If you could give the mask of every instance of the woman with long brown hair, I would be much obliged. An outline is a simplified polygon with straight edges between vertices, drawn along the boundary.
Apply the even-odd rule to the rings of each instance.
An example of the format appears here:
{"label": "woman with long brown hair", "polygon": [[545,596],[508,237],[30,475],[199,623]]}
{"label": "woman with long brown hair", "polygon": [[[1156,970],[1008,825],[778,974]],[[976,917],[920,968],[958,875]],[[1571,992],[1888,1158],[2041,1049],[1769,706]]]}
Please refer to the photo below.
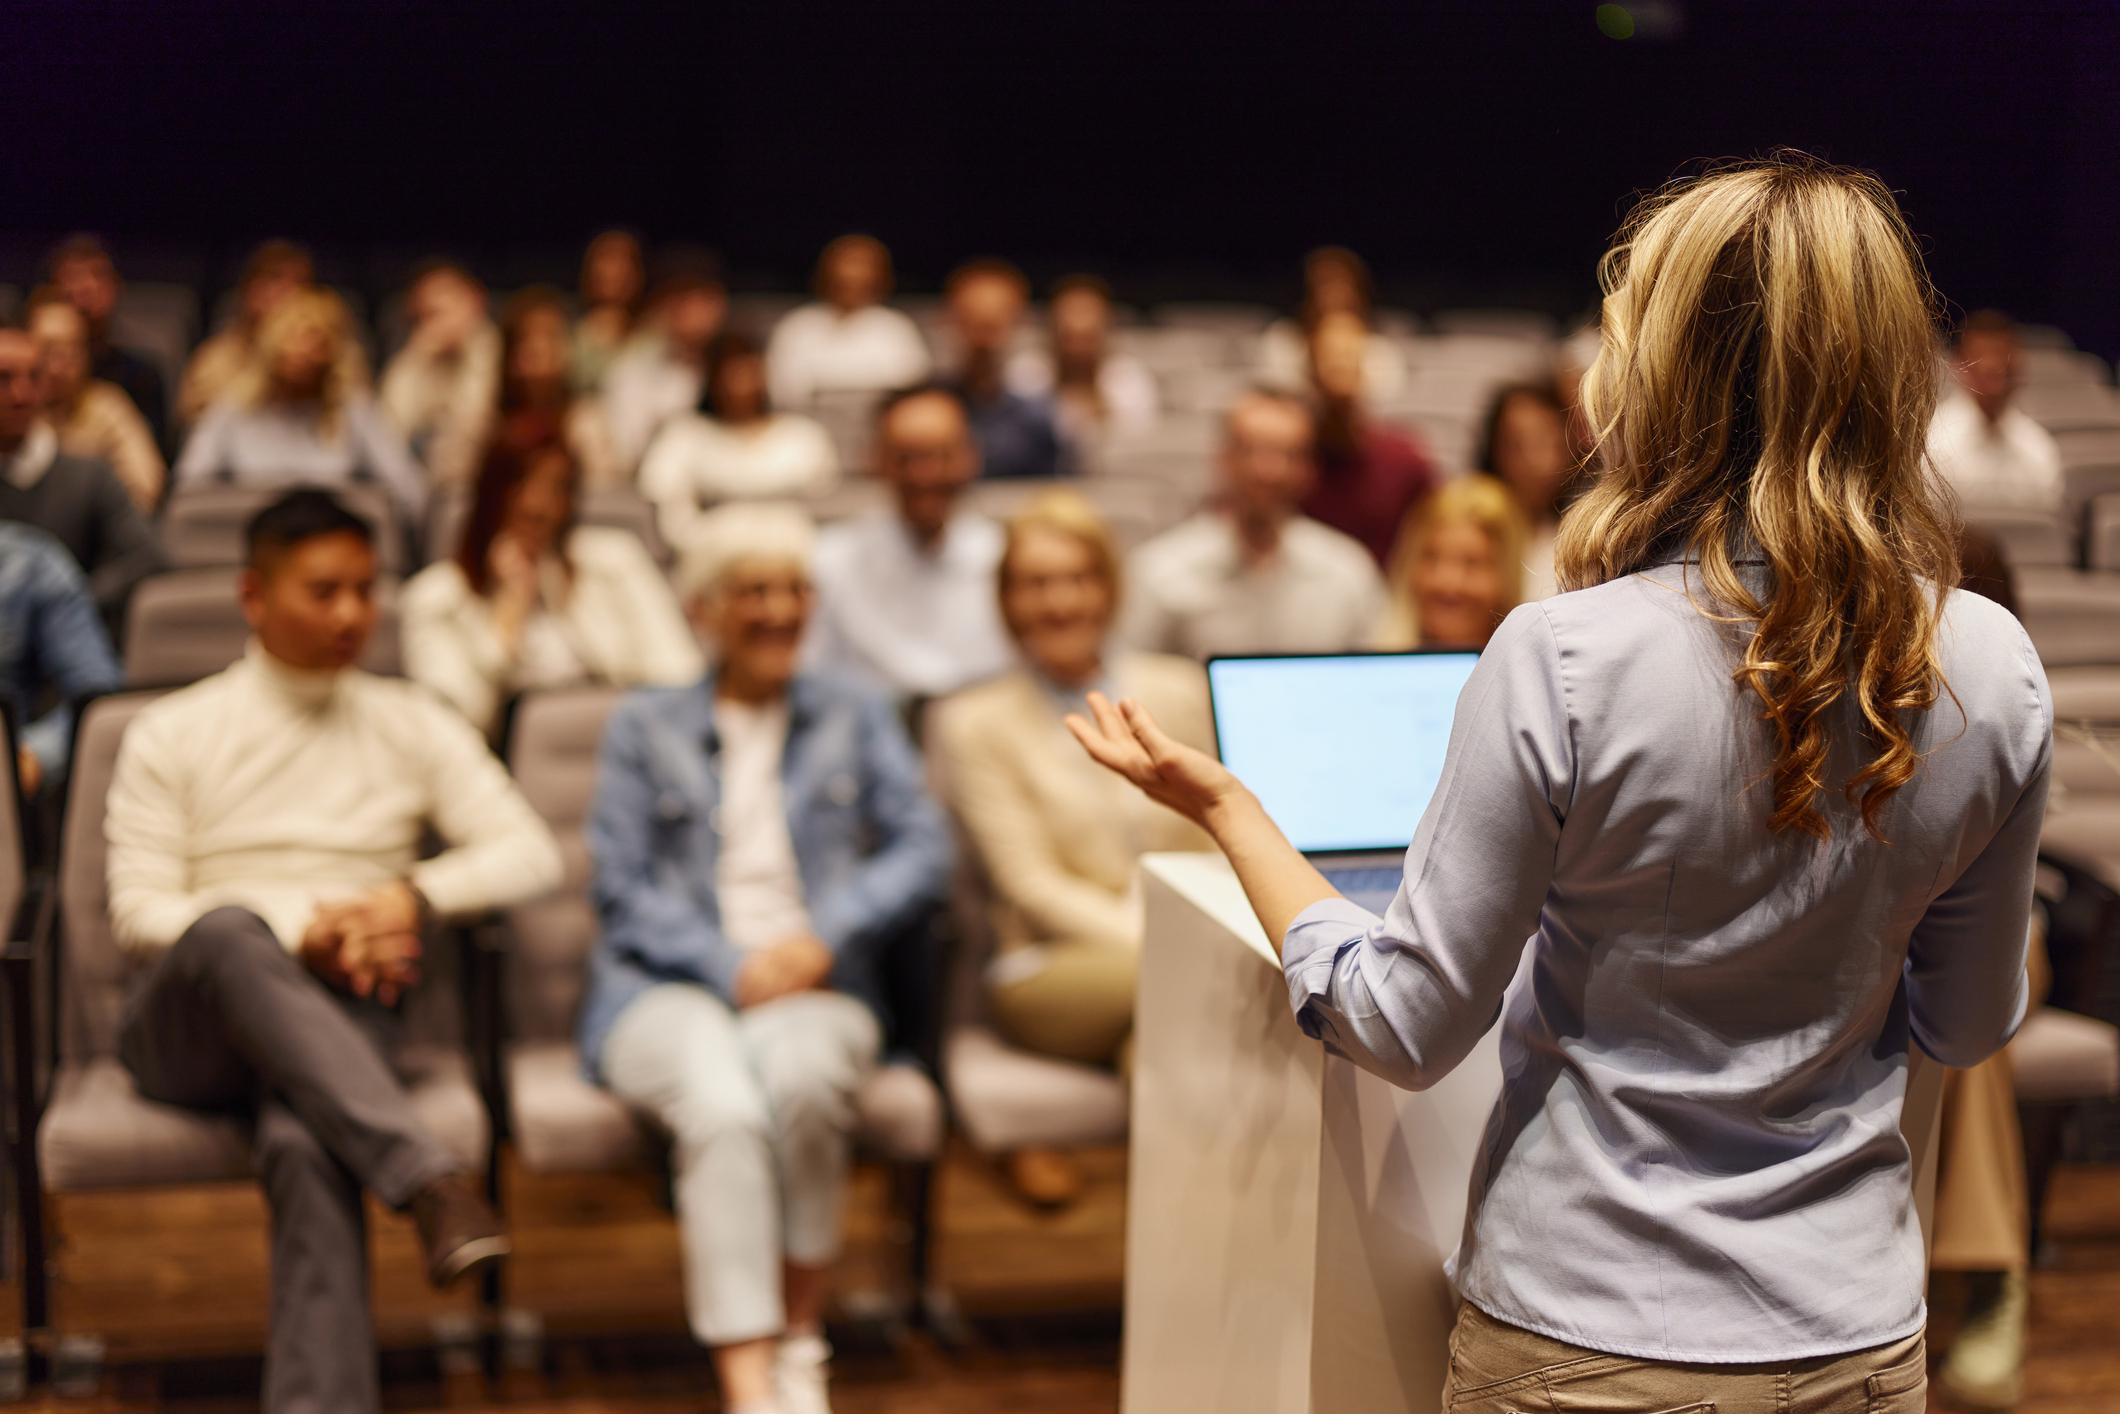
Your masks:
{"label": "woman with long brown hair", "polygon": [[[1969,1066],[2002,1046],[2024,1013],[2027,922],[2051,753],[2051,701],[2034,652],[2013,617],[1957,590],[1952,534],[1921,453],[1934,394],[1931,297],[1897,205],[1874,177],[1791,155],[1719,170],[1644,202],[1605,261],[1604,343],[1584,390],[1602,471],[1562,526],[1557,557],[1566,593],[1510,613],[1462,692],[1443,777],[1409,850],[1402,889],[1382,919],[1343,900],[1281,836],[1250,792],[1211,759],[1171,742],[1137,705],[1092,701],[1097,721],[1072,724],[1094,755],[1217,836],[1283,957],[1299,1022],[1359,1065],[1415,1089],[1450,1071],[1499,1016],[1504,1079],[1450,1275],[1463,1295],[1446,1396],[1453,1414],[1537,1407],[1919,1411],[1925,1407],[1923,1253],[1900,1119],[1911,1039],[1944,1064]],[[1508,986],[1529,947],[1525,986]]]}

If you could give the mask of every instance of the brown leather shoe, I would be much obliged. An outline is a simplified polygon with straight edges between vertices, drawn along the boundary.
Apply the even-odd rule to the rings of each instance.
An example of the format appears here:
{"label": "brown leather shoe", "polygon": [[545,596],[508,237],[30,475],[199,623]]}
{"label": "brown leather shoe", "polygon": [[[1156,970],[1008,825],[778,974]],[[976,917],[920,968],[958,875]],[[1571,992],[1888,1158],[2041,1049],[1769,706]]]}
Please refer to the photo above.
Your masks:
{"label": "brown leather shoe", "polygon": [[1084,1183],[1080,1170],[1070,1155],[1060,1150],[1033,1147],[1018,1150],[1009,1156],[1007,1168],[1011,1183],[1023,1198],[1041,1208],[1055,1209],[1072,1205],[1081,1195]]}
{"label": "brown leather shoe", "polygon": [[412,1210],[426,1257],[428,1280],[439,1289],[475,1271],[489,1267],[507,1257],[513,1248],[499,1218],[462,1175],[449,1175],[428,1186],[413,1199]]}

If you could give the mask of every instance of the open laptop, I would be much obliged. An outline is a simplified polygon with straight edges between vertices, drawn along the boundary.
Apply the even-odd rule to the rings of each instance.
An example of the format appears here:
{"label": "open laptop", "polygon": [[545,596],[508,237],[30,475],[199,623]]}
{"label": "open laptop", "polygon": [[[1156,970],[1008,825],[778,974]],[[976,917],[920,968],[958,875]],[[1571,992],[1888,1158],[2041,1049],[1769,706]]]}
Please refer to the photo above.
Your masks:
{"label": "open laptop", "polygon": [[1373,912],[1383,913],[1400,886],[1405,852],[1441,775],[1457,699],[1479,656],[1470,650],[1415,650],[1410,652],[1215,657],[1207,665],[1218,756],[1255,793],[1278,826],[1344,896]]}

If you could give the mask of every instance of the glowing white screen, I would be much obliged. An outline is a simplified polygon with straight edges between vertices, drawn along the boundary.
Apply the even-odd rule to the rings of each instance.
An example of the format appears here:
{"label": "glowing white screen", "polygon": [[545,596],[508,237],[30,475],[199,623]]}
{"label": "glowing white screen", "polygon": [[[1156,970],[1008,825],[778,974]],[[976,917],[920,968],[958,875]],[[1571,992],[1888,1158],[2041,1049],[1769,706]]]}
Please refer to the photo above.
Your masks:
{"label": "glowing white screen", "polygon": [[1290,840],[1304,852],[1403,848],[1410,840],[1442,773],[1457,696],[1478,659],[1474,652],[1316,657],[1227,659],[1208,665],[1220,757],[1255,793]]}

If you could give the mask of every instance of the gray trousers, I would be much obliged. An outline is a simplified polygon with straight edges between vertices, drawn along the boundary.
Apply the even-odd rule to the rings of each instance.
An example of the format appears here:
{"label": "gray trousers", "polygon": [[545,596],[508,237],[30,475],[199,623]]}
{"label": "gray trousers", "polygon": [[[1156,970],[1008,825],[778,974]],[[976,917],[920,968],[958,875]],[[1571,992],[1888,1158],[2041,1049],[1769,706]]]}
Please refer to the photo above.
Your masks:
{"label": "gray trousers", "polygon": [[145,1097],[164,1103],[254,1116],[253,1159],[272,1214],[272,1309],[263,1406],[274,1414],[372,1414],[381,1402],[369,1296],[363,1188],[399,1209],[431,1182],[461,1167],[417,1123],[410,1099],[386,1059],[397,1019],[389,1009],[330,989],[284,948],[259,916],[240,908],[220,908],[200,918],[139,980],[123,1010],[118,1055]]}
{"label": "gray trousers", "polygon": [[704,987],[667,983],[642,993],[621,1012],[604,1043],[603,1070],[611,1090],[670,1132],[689,1324],[699,1341],[716,1346],[772,1336],[786,1327],[781,1262],[821,1266],[837,1255],[858,1085],[878,1054],[881,1032],[867,1006],[845,994],[811,990],[737,1012]]}

